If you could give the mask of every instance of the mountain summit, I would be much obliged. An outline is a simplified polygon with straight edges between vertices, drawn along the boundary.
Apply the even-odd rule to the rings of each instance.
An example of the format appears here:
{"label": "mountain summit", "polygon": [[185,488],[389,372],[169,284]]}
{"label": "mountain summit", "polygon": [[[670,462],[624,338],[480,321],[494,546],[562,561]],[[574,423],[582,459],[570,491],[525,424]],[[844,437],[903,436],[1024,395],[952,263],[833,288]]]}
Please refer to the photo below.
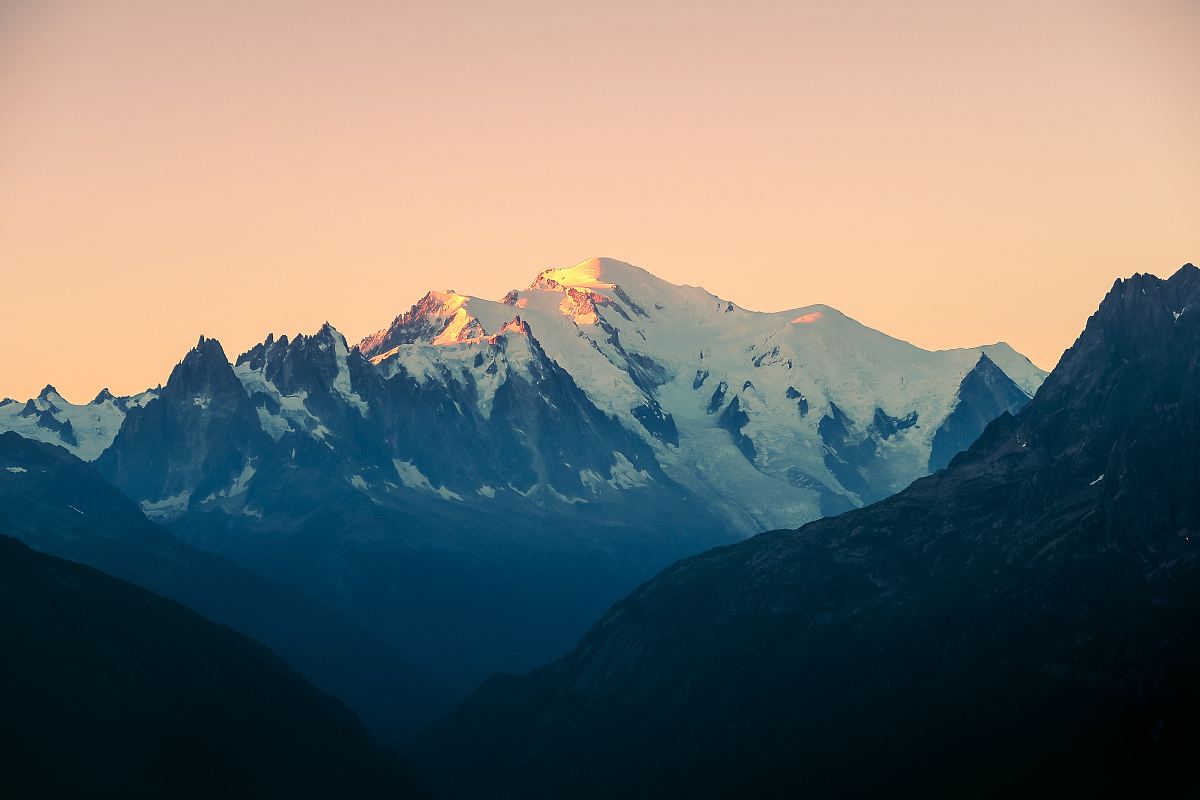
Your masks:
{"label": "mountain summit", "polygon": [[[1045,375],[1006,344],[931,353],[867,328],[828,306],[809,306],[771,314],[749,311],[695,287],[673,285],[636,266],[606,258],[592,258],[571,267],[543,270],[525,290],[514,290],[499,302],[448,292],[431,292],[385,329],[360,341],[359,350],[376,364],[411,362],[427,375],[429,359],[449,370],[476,341],[499,330],[519,312],[546,354],[568,371],[592,403],[647,440],[671,479],[708,498],[731,527],[748,533],[849,508],[892,494],[929,470],[934,442],[939,442],[934,468],[971,442],[996,413],[1016,409],[1035,392]],[[983,355],[993,367],[986,379],[971,372]]]}

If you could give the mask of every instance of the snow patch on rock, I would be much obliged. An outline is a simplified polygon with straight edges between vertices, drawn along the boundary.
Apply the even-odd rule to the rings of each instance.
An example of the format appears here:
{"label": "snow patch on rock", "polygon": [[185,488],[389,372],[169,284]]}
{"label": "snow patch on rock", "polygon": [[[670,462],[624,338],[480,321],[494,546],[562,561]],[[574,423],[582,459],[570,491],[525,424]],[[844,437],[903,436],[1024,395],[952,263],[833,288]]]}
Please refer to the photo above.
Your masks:
{"label": "snow patch on rock", "polygon": [[416,465],[409,461],[394,459],[393,464],[397,474],[403,485],[409,488],[431,493],[448,500],[462,501],[461,496],[445,487],[435,487]]}
{"label": "snow patch on rock", "polygon": [[333,389],[345,400],[358,410],[362,416],[366,417],[369,409],[367,404],[358,394],[353,391],[348,363],[349,354],[345,339],[338,333],[333,330],[334,353],[337,372],[333,382]]}
{"label": "snow patch on rock", "polygon": [[187,510],[192,490],[185,490],[177,494],[154,501],[142,500],[140,506],[147,517],[157,520],[167,520],[183,514]]}
{"label": "snow patch on rock", "polygon": [[610,471],[610,479],[608,483],[615,488],[628,489],[645,486],[653,481],[648,471],[638,469],[623,453],[614,452],[614,463]]}

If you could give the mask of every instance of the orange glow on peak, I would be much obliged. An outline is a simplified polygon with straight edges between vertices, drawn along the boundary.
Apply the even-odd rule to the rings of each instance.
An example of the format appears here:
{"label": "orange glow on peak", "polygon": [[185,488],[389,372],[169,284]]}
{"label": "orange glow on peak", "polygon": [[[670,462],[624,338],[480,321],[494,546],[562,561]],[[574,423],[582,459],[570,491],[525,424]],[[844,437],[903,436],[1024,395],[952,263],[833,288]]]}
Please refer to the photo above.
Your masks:
{"label": "orange glow on peak", "polygon": [[823,317],[823,312],[818,311],[798,316],[790,322],[793,324],[808,324],[815,323]]}
{"label": "orange glow on peak", "polygon": [[547,288],[546,283],[569,289],[589,290],[596,289],[615,289],[616,283],[607,282],[602,279],[603,262],[598,258],[592,258],[568,268],[552,269],[545,270],[539,275],[532,288]]}
{"label": "orange glow on peak", "polygon": [[502,335],[512,333],[522,335],[527,335],[527,329],[520,316],[518,315],[511,321],[504,324],[499,331],[497,335]]}

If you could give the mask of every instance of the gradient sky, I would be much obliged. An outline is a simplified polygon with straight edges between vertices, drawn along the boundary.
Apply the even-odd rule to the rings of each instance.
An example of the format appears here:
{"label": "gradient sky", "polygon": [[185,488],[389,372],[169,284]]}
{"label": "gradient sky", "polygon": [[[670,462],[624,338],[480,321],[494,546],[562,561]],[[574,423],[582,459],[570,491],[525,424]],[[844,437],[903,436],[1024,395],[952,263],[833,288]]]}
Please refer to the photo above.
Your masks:
{"label": "gradient sky", "polygon": [[432,287],[496,298],[547,268],[601,254],[636,263],[673,282],[697,284],[749,308],[773,311],[822,301],[891,334],[931,349],[1007,340],[1043,367],[1052,367],[1114,279],[1140,270],[1165,275],[1200,256],[1200,9],[1195,0],[960,2],[605,2],[439,3],[225,0],[0,0],[0,394],[24,399],[50,381],[76,403],[105,386],[126,394],[160,382],[200,333],[220,338],[231,358],[268,333],[312,332],[327,318],[353,341],[389,322]]}

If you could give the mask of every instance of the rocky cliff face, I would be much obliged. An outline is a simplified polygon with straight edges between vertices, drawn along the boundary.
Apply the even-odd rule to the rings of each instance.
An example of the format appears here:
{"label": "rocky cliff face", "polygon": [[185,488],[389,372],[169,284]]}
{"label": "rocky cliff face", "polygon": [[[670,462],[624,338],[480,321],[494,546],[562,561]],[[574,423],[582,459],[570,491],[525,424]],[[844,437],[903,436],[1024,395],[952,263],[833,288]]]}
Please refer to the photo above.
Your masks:
{"label": "rocky cliff face", "polygon": [[152,516],[169,519],[237,481],[268,442],[254,409],[217,340],[202,338],[173,370],[166,384],[147,405],[131,409],[112,444],[97,460],[97,468],[143,507]]}

